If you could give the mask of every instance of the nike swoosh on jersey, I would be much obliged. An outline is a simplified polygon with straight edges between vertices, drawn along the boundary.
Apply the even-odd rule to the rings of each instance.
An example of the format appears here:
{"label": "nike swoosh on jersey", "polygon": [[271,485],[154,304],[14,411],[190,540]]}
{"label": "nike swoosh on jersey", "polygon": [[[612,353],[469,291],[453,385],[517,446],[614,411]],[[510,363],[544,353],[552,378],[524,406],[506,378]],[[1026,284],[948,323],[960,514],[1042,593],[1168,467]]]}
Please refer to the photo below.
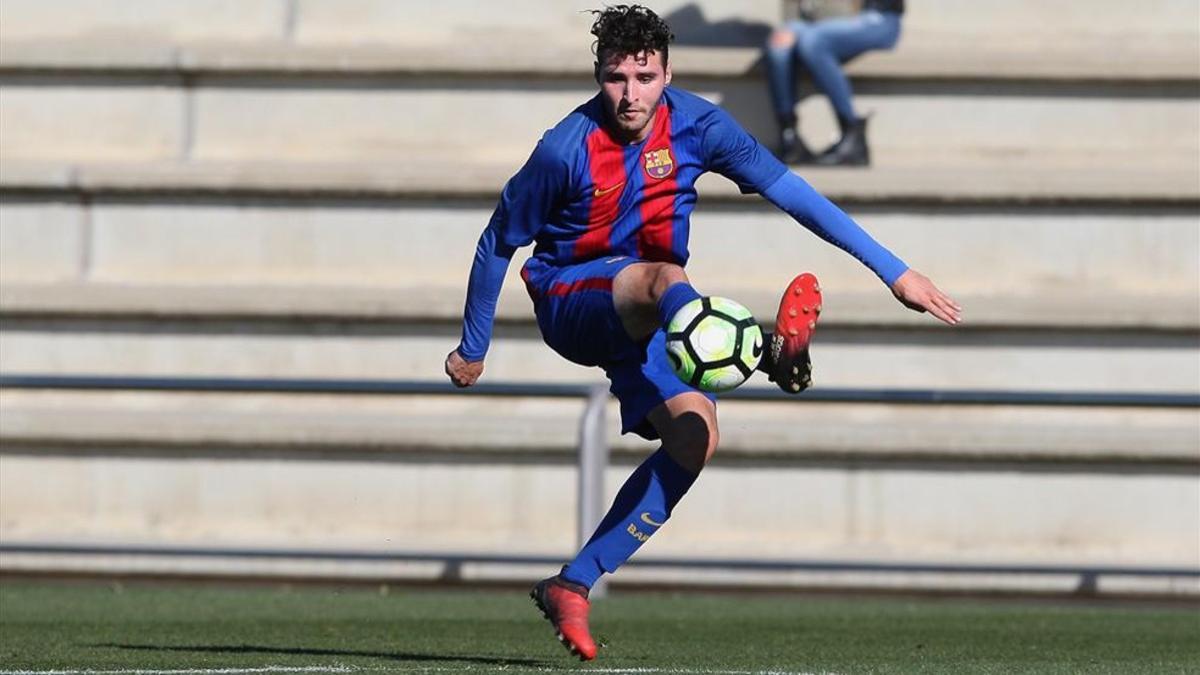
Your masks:
{"label": "nike swoosh on jersey", "polygon": [[662,525],[664,523],[656,522],[650,517],[649,512],[643,512],[640,516],[641,520],[646,523],[653,526],[657,527]]}
{"label": "nike swoosh on jersey", "polygon": [[593,197],[600,197],[604,195],[608,194],[621,187],[625,185],[625,180],[615,185],[605,188],[596,187],[593,192]]}

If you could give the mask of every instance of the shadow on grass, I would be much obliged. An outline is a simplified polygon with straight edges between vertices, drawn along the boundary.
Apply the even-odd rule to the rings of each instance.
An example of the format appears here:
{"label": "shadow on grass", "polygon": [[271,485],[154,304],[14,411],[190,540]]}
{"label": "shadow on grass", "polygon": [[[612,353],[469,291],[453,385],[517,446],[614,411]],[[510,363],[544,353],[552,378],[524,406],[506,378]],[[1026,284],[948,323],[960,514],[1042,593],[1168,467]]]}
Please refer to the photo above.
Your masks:
{"label": "shadow on grass", "polygon": [[447,655],[409,652],[397,652],[304,648],[275,647],[256,645],[143,645],[135,644],[103,643],[89,646],[137,651],[196,652],[227,654],[265,654],[319,656],[365,657],[404,662],[432,662],[436,661],[457,662],[502,666],[547,666],[549,662],[542,660],[480,656]]}

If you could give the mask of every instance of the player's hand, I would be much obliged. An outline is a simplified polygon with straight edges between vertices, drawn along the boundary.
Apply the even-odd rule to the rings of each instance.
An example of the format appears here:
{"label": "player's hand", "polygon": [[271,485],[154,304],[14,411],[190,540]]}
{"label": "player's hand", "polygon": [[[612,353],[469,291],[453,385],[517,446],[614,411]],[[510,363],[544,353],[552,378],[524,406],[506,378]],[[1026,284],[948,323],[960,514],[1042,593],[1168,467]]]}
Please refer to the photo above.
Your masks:
{"label": "player's hand", "polygon": [[474,385],[482,374],[484,367],[484,361],[467,362],[456,349],[448,354],[445,363],[445,371],[454,385],[458,387],[468,387]]}
{"label": "player's hand", "polygon": [[896,298],[907,307],[919,312],[928,312],[938,319],[950,325],[956,325],[962,322],[962,307],[941,291],[925,276],[913,269],[909,269],[894,282],[891,289]]}

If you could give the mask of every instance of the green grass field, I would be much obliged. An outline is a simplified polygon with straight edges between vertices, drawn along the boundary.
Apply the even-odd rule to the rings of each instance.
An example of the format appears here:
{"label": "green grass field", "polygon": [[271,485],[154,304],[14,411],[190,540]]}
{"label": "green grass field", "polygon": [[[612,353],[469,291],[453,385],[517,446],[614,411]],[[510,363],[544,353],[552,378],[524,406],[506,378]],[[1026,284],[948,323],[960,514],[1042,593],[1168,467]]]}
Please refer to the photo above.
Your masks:
{"label": "green grass field", "polygon": [[1168,673],[1200,672],[1200,615],[1195,608],[1061,605],[953,600],[816,599],[799,595],[657,594],[618,590],[593,609],[593,631],[607,642],[596,662],[584,665],[569,659],[527,597],[519,592],[394,590],[388,594],[362,589],[132,585],[124,587],[76,584],[42,585],[9,581],[0,585],[0,673],[56,670],[74,672],[118,671],[211,673],[296,672],[563,672],[584,670],[614,673]]}

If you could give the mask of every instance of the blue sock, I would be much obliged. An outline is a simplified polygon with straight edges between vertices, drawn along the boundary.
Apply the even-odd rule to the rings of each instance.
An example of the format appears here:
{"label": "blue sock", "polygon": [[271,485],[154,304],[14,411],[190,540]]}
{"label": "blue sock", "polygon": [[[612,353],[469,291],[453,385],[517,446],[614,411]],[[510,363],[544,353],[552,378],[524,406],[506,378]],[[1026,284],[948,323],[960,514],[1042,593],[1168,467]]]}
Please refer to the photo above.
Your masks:
{"label": "blue sock", "polygon": [[661,321],[664,327],[668,324],[672,316],[681,308],[688,303],[702,297],[688,282],[678,282],[671,285],[659,299],[658,306]]}
{"label": "blue sock", "polygon": [[604,572],[611,573],[632,556],[645,541],[668,519],[673,508],[693,484],[697,477],[676,463],[661,447],[635,470],[620,489],[610,509],[590,539],[561,574],[567,580],[590,588]]}

